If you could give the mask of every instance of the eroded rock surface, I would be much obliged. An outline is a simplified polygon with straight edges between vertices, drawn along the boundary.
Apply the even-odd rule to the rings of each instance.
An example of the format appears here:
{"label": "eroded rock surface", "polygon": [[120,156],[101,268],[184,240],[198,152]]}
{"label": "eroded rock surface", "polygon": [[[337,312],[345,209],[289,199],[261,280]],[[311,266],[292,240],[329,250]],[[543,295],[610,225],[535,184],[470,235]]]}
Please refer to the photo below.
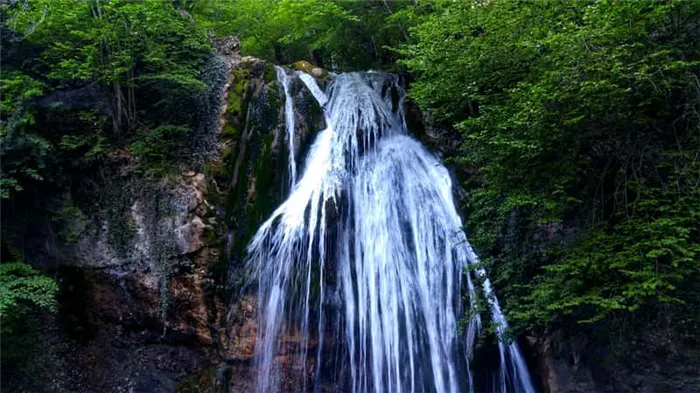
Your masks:
{"label": "eroded rock surface", "polygon": [[572,337],[565,337],[561,331],[549,330],[538,337],[529,337],[528,346],[532,352],[530,357],[536,361],[532,366],[533,375],[540,377],[544,393],[616,393],[620,392],[649,393],[700,392],[700,352],[690,343],[684,343],[678,338],[672,339],[668,335],[670,331],[657,326],[655,329],[631,327],[636,330],[636,339],[631,342],[624,342],[613,337],[596,337],[597,332],[582,333]]}
{"label": "eroded rock surface", "polygon": [[[3,376],[3,392],[106,392],[155,393],[197,391],[216,386],[234,391],[251,391],[255,381],[253,359],[257,331],[255,298],[240,289],[246,281],[241,266],[244,246],[261,221],[269,215],[288,188],[286,139],[283,110],[285,96],[270,63],[254,58],[241,58],[238,38],[230,37],[213,42],[219,53],[211,59],[205,73],[209,88],[201,100],[202,117],[193,134],[190,160],[176,164],[165,177],[143,174],[128,149],[111,150],[98,176],[88,173],[79,195],[61,195],[42,203],[49,212],[67,204],[80,213],[60,224],[70,232],[70,238],[52,232],[53,225],[39,225],[27,236],[28,262],[57,278],[60,286],[59,311],[56,315],[42,315],[42,327],[37,339],[40,358],[31,364],[31,370],[17,370]],[[322,112],[303,83],[297,81],[291,85],[296,119],[295,156],[299,163],[315,133],[324,127]],[[289,354],[279,362],[289,362],[294,354]]]}

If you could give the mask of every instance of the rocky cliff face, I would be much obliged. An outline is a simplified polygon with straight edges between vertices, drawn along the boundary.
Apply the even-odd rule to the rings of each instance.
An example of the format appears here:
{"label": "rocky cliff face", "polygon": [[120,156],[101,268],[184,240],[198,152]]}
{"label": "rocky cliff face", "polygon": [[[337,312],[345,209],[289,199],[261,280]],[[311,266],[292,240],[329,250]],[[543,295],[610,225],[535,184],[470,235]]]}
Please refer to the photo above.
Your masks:
{"label": "rocky cliff face", "polygon": [[112,151],[98,174],[86,174],[85,185],[77,195],[61,195],[40,204],[47,211],[55,211],[70,206],[71,213],[60,222],[61,234],[53,233],[53,224],[40,224],[24,238],[28,261],[57,278],[59,285],[59,312],[55,316],[44,315],[42,328],[37,337],[37,359],[25,369],[12,371],[3,381],[3,391],[90,392],[173,392],[178,380],[217,360],[222,337],[218,334],[227,309],[218,293],[212,267],[219,259],[220,251],[213,240],[220,226],[215,208],[208,200],[211,182],[200,163],[219,156],[221,127],[218,123],[227,76],[240,59],[233,41],[226,46],[232,51],[211,58],[208,68],[209,91],[201,100],[203,114],[193,136],[191,160],[171,169],[169,176],[157,178],[137,172],[133,156],[123,150]]}
{"label": "rocky cliff face", "polygon": [[[114,150],[98,174],[87,174],[79,195],[61,195],[39,202],[46,211],[59,211],[69,205],[71,213],[61,220],[61,233],[55,233],[56,223],[39,223],[22,239],[29,263],[56,277],[60,287],[58,314],[40,316],[42,323],[36,338],[38,358],[22,369],[3,375],[3,392],[173,392],[184,378],[180,391],[186,391],[194,379],[212,376],[220,363],[226,361],[219,372],[229,375],[226,383],[238,389],[251,383],[249,364],[255,343],[255,302],[238,289],[245,283],[240,264],[244,246],[257,225],[276,205],[287,184],[283,96],[272,65],[254,58],[240,58],[238,39],[228,38],[214,42],[220,54],[213,56],[206,71],[209,90],[202,98],[199,123],[193,134],[190,159],[169,169],[166,176],[153,177],[139,172],[129,151]],[[306,141],[323,126],[320,108],[312,106],[311,95],[300,82],[292,86],[295,99],[297,155],[301,156]],[[233,305],[229,311],[228,302],[233,294]]]}
{"label": "rocky cliff face", "polygon": [[208,188],[206,176],[193,170],[168,180],[154,181],[128,175],[111,179],[111,197],[97,200],[92,210],[78,204],[75,208],[87,213],[73,225],[75,240],[68,242],[49,233],[31,239],[29,261],[56,277],[60,287],[58,315],[46,316],[39,340],[43,343],[40,351],[47,367],[39,367],[39,379],[18,381],[28,391],[73,392],[116,391],[173,391],[175,380],[199,368],[216,352],[217,324],[226,309],[216,294],[211,266],[217,259],[219,251],[207,243],[207,238],[213,234],[217,225],[213,210],[205,198]]}
{"label": "rocky cliff face", "polygon": [[669,330],[649,321],[642,321],[635,327],[630,328],[633,332],[627,332],[637,338],[630,341],[608,336],[604,337],[594,332],[567,337],[557,330],[548,331],[537,338],[532,338],[530,342],[536,364],[532,367],[540,376],[545,393],[586,393],[590,392],[605,393],[627,392],[642,393],[671,392],[700,392],[700,352],[693,343],[683,342],[682,338],[669,336]]}

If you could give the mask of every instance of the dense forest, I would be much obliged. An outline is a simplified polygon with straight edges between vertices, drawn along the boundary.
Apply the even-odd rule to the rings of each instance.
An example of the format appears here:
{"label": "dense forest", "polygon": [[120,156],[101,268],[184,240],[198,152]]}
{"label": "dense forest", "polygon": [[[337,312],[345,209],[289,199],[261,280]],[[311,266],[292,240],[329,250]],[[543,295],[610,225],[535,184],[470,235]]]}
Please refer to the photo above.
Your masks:
{"label": "dense forest", "polygon": [[[401,74],[412,103],[425,113],[429,126],[444,132],[445,157],[466,192],[461,204],[467,232],[494,284],[515,337],[527,332],[557,328],[573,335],[582,332],[597,340],[611,340],[623,346],[649,325],[659,328],[669,337],[692,346],[700,342],[700,66],[700,1],[379,1],[269,0],[251,1],[7,0],[0,2],[2,50],[1,146],[2,248],[0,311],[3,343],[25,327],[35,309],[56,310],[57,283],[26,263],[21,238],[34,218],[51,222],[64,242],[75,241],[75,227],[65,224],[83,216],[79,208],[65,203],[49,214],[26,208],[34,201],[59,193],[80,193],[73,185],[116,155],[131,154],[144,177],[166,178],[173,167],[191,165],[185,147],[197,141],[198,103],[207,88],[205,65],[213,50],[212,38],[238,36],[242,54],[286,65],[302,60],[335,72],[374,69]],[[108,101],[95,106],[95,95],[106,94]],[[486,312],[483,299],[473,312]]]}

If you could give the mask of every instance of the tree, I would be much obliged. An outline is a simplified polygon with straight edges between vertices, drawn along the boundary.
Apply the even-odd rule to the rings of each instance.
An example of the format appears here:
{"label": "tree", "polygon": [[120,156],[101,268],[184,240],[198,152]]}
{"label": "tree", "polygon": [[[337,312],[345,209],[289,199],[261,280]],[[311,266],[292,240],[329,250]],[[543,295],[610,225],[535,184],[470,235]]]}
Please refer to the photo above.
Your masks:
{"label": "tree", "polygon": [[473,230],[472,239],[485,257],[510,316],[528,327],[552,322],[588,324],[636,315],[664,315],[680,323],[689,309],[700,310],[695,283],[700,277],[700,213],[698,208],[700,131],[698,76],[700,72],[700,5],[696,2],[577,2],[494,1],[480,2],[429,3],[432,9],[411,32],[414,41],[401,49],[404,63],[417,78],[409,93],[440,123],[456,127],[463,139],[463,152],[454,160],[475,174],[466,179],[470,190],[468,226]]}
{"label": "tree", "polygon": [[41,1],[33,2],[28,10],[19,10],[13,14],[15,19],[13,24],[21,31],[42,15],[46,14],[45,20],[35,28],[32,35],[26,38],[46,48],[41,55],[40,62],[49,67],[48,78],[62,84],[98,81],[113,90],[112,115],[116,131],[120,130],[122,122],[133,123],[136,115],[134,89],[140,83],[153,83],[174,84],[188,92],[204,88],[197,78],[204,61],[203,53],[211,49],[202,35],[197,33],[183,17],[167,2],[151,2],[103,1],[71,1],[63,2]]}
{"label": "tree", "polygon": [[393,53],[385,47],[398,45],[406,37],[405,31],[395,28],[401,24],[390,17],[395,13],[411,5],[408,1],[374,2],[308,0],[288,0],[272,1],[240,0],[236,1],[211,1],[197,2],[192,8],[198,24],[220,35],[235,35],[241,37],[243,54],[250,55],[286,64],[301,60],[307,60],[320,66],[341,70],[367,69],[379,65],[388,67],[393,64]]}
{"label": "tree", "polygon": [[165,123],[177,127],[191,127],[196,119],[196,99],[206,86],[201,80],[203,67],[212,49],[206,34],[168,2],[105,0],[81,1],[57,1],[38,0],[30,2],[11,2],[2,4],[3,73],[2,82],[3,92],[0,125],[3,158],[2,179],[2,197],[7,198],[42,179],[62,183],[60,176],[77,166],[81,169],[95,161],[108,147],[132,142],[150,135],[152,130]]}
{"label": "tree", "polygon": [[39,172],[46,167],[46,160],[52,148],[49,142],[41,136],[28,132],[36,122],[34,100],[43,94],[45,87],[43,83],[19,72],[5,71],[0,78],[0,87],[3,93],[0,103],[0,113],[4,119],[0,125],[0,151],[3,157],[3,164],[0,173],[0,198],[5,199],[10,198],[10,193],[23,190],[22,184],[29,180],[43,180]]}

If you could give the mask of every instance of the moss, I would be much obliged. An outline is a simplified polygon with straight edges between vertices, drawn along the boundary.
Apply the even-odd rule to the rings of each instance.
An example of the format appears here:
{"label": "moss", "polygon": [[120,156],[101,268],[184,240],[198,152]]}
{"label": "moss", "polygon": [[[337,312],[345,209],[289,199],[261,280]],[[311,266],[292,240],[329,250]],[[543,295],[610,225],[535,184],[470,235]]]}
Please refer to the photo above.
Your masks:
{"label": "moss", "polygon": [[231,71],[232,75],[232,82],[229,89],[229,93],[228,102],[226,110],[227,115],[235,116],[243,112],[244,108],[243,101],[246,94],[247,86],[250,79],[250,70],[242,68],[244,69],[235,69]]}
{"label": "moss", "polygon": [[[279,125],[280,98],[278,90],[272,86],[265,86],[249,104],[255,108],[244,126],[249,130],[249,139],[241,142],[246,144],[238,150],[238,154],[232,155],[229,160],[231,171],[231,178],[237,179],[229,193],[226,204],[226,220],[234,231],[234,238],[231,252],[234,257],[242,256],[246,243],[265,216],[271,212],[272,206],[266,195],[269,189],[275,188],[274,180],[278,175],[277,166],[272,163],[272,143],[274,139],[274,131]],[[254,192],[249,192],[254,186]]]}
{"label": "moss", "polygon": [[223,128],[222,133],[224,137],[229,138],[234,138],[238,136],[239,134],[239,130],[229,123],[226,123]]}
{"label": "moss", "polygon": [[228,115],[235,116],[240,112],[241,102],[241,97],[237,94],[235,94],[232,92],[229,98],[229,100],[226,109],[226,114]]}
{"label": "moss", "polygon": [[253,94],[254,87],[251,82],[252,70],[243,68],[231,70],[232,76],[232,82],[229,89],[228,100],[225,113],[226,121],[222,130],[222,136],[225,138],[234,139],[240,136],[245,127],[246,118],[250,101]]}
{"label": "moss", "polygon": [[[253,170],[253,175],[255,182],[256,193],[247,214],[248,227],[254,231],[258,226],[274,208],[272,201],[275,197],[274,186],[275,166],[272,162],[272,148],[273,134],[268,134],[263,139],[261,146],[259,158],[256,161]],[[251,232],[248,236],[252,236]]]}
{"label": "moss", "polygon": [[130,249],[130,244],[136,233],[136,225],[132,217],[130,204],[132,193],[132,188],[130,184],[125,185],[118,181],[107,181],[105,184],[103,199],[108,204],[107,211],[107,240],[110,247],[116,251],[119,256],[126,257]]}
{"label": "moss", "polygon": [[[229,164],[232,182],[236,179],[227,195],[225,206],[225,218],[228,225],[234,232],[234,236],[232,244],[232,248],[236,249],[244,247],[239,244],[244,241],[242,232],[244,229],[239,222],[247,202],[247,191],[249,184],[249,172],[246,170],[250,155],[251,147],[248,142],[248,146],[242,147],[238,149],[237,154],[231,156]],[[226,250],[232,257],[239,255],[232,250]]]}
{"label": "moss", "polygon": [[304,72],[308,74],[312,74],[313,69],[317,68],[321,70],[321,75],[318,79],[322,80],[328,77],[329,74],[328,71],[320,67],[318,67],[307,61],[304,60],[293,63],[291,67],[296,70]]}
{"label": "moss", "polygon": [[55,212],[52,218],[53,222],[57,223],[58,227],[58,234],[63,241],[68,244],[73,244],[78,241],[87,221],[87,218],[84,213],[69,200],[64,202],[60,208]]}
{"label": "moss", "polygon": [[244,258],[246,245],[262,221],[266,219],[280,201],[282,192],[286,182],[286,154],[272,150],[276,135],[280,132],[280,113],[282,101],[273,66],[269,64],[260,64],[251,70],[236,70],[230,93],[230,99],[238,101],[230,104],[229,122],[237,129],[235,147],[224,152],[224,169],[209,168],[213,171],[225,171],[227,180],[231,182],[231,186],[225,194],[224,206],[226,230],[230,231],[231,241],[221,245],[220,259],[210,267],[215,280],[217,291],[224,292],[227,283],[235,287],[238,283],[228,283],[230,269],[237,269],[233,276],[242,282],[245,278],[240,261]]}
{"label": "moss", "polygon": [[216,231],[209,229],[210,230],[206,230],[204,237],[204,242],[205,246],[214,246],[218,244],[220,240],[220,239],[217,235]]}
{"label": "moss", "polygon": [[263,68],[263,79],[266,84],[268,84],[271,82],[276,81],[276,72],[274,68],[274,65],[270,63],[266,63],[264,67]]}
{"label": "moss", "polygon": [[219,162],[209,162],[204,165],[204,169],[205,173],[213,177],[218,178],[225,178],[227,173],[226,166]]}
{"label": "moss", "polygon": [[262,133],[271,133],[279,124],[280,117],[279,116],[281,105],[280,95],[276,83],[269,86],[266,86],[261,95],[260,121],[262,129]]}
{"label": "moss", "polygon": [[311,73],[311,70],[316,67],[308,61],[302,60],[303,61],[298,61],[292,64],[292,68],[293,68],[298,71],[306,72],[307,73]]}

